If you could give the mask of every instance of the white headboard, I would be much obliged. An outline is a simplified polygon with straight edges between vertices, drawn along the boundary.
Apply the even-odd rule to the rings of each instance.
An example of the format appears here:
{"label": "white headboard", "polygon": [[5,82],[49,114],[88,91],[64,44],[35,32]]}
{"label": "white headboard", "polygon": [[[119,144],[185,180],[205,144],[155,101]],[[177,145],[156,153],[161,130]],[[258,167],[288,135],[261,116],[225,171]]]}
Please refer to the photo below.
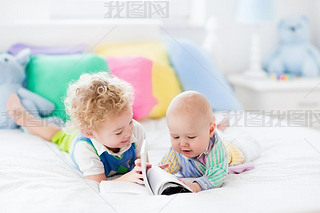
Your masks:
{"label": "white headboard", "polygon": [[33,22],[0,24],[0,51],[5,51],[13,44],[19,42],[34,45],[45,46],[85,44],[90,48],[95,47],[98,43],[115,42],[128,42],[151,41],[160,41],[160,22],[156,20],[120,20],[84,21],[78,20],[76,21],[55,21]]}

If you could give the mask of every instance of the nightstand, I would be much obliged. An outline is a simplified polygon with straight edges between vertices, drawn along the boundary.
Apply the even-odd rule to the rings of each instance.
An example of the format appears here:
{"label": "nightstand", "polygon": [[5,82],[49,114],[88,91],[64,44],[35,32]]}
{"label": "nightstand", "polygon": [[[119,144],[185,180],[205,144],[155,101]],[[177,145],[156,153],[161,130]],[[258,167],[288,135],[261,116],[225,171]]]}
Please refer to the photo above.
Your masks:
{"label": "nightstand", "polygon": [[[312,79],[301,78],[285,81],[276,81],[271,79],[259,80],[248,79],[242,75],[238,74],[236,75],[229,75],[228,79],[235,91],[237,97],[243,106],[245,112],[263,114],[270,116],[272,118],[276,118],[282,122],[281,126],[294,127],[310,127],[320,129],[320,78]],[[270,125],[265,123],[261,123],[261,125]],[[275,125],[279,126],[278,121]]]}
{"label": "nightstand", "polygon": [[240,74],[234,74],[227,77],[231,85],[232,85],[239,100],[242,104],[245,110],[320,110],[320,78],[312,79],[301,78],[285,81],[278,81],[270,79],[258,80],[248,79]]}

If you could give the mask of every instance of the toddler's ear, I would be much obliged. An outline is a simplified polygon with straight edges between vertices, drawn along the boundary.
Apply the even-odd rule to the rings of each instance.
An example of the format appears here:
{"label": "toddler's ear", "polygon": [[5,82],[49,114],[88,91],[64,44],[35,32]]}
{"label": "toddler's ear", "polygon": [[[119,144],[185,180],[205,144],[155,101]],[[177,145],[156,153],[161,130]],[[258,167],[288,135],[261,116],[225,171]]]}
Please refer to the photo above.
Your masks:
{"label": "toddler's ear", "polygon": [[81,132],[85,137],[89,138],[93,138],[94,135],[93,134],[90,130],[86,129],[82,129]]}

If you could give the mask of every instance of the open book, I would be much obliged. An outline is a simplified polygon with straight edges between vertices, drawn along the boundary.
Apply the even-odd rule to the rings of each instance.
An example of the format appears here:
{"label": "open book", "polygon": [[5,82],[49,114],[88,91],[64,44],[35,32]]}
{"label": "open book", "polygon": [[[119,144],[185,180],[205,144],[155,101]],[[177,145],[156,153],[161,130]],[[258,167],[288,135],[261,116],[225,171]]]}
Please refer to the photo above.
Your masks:
{"label": "open book", "polygon": [[147,145],[146,141],[144,141],[141,150],[141,164],[143,177],[145,185],[150,194],[157,195],[169,195],[179,193],[192,192],[192,191],[189,187],[179,180],[178,179],[175,175],[168,173],[159,167],[157,166],[153,166],[147,170],[146,168],[147,162]]}
{"label": "open book", "polygon": [[182,182],[174,175],[168,173],[159,167],[154,165],[147,170],[146,168],[147,162],[147,145],[146,140],[143,143],[141,150],[141,164],[143,177],[145,186],[129,182],[111,181],[102,181],[100,184],[100,193],[118,193],[139,194],[143,194],[148,193],[152,195],[169,195],[179,193],[193,192],[190,188]]}

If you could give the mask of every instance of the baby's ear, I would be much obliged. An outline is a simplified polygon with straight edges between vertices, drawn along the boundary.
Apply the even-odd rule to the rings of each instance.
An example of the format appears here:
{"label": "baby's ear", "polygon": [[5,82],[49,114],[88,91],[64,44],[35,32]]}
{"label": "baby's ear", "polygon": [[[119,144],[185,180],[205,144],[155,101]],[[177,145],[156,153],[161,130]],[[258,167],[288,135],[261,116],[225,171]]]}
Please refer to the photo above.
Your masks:
{"label": "baby's ear", "polygon": [[210,124],[210,128],[209,133],[210,133],[210,137],[213,137],[215,131],[216,125],[216,123],[215,122],[211,122]]}
{"label": "baby's ear", "polygon": [[92,132],[90,130],[86,129],[82,129],[81,132],[85,137],[89,138],[93,138],[94,136]]}

